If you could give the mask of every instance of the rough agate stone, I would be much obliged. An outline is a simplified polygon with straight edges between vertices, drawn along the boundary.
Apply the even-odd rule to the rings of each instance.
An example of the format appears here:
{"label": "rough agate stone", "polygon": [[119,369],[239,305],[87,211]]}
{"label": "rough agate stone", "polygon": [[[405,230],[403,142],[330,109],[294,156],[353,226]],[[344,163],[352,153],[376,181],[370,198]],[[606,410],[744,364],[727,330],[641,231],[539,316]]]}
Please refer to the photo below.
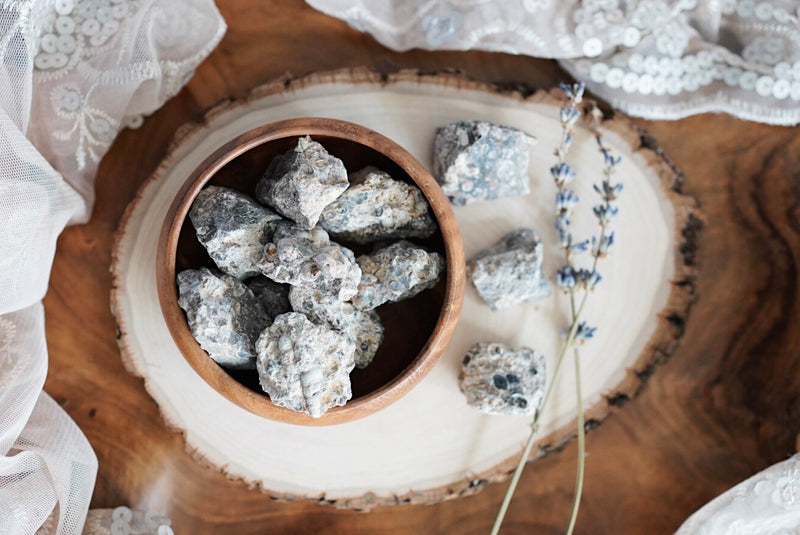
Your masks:
{"label": "rough agate stone", "polygon": [[370,166],[350,175],[350,187],[346,191],[323,210],[319,223],[335,238],[361,243],[367,243],[387,239],[416,237],[423,238],[431,236],[436,230],[437,226],[430,213],[428,204],[421,191],[417,187],[392,178],[389,174],[374,167]]}
{"label": "rough agate stone", "polygon": [[352,395],[349,373],[354,369],[354,344],[343,335],[325,327],[312,323],[301,313],[291,312],[277,317],[273,323],[258,339],[256,347],[258,353],[257,368],[261,386],[275,404],[296,411],[306,413],[315,418],[322,416],[329,408],[343,405]]}
{"label": "rough agate stone", "polygon": [[271,322],[276,317],[292,310],[289,298],[290,285],[277,283],[263,276],[258,276],[247,281],[247,285],[253,293],[258,301],[263,305]]}
{"label": "rough agate stone", "polygon": [[303,313],[313,322],[336,328],[343,313],[343,306],[345,302],[340,299],[335,287],[331,289],[329,285],[312,283],[302,285],[292,286],[289,293],[289,298],[292,310]]}
{"label": "rough agate stone", "polygon": [[540,299],[550,295],[551,287],[542,269],[544,249],[543,243],[535,232],[529,228],[521,228],[506,235],[498,243],[474,256],[467,264],[467,274],[481,297],[494,312],[523,302]]}
{"label": "rough agate stone", "polygon": [[340,195],[349,185],[347,172],[341,160],[329,154],[323,146],[307,136],[299,139],[295,148],[273,159],[256,188],[256,196],[259,201],[294,221],[303,228],[310,229],[315,226],[323,209]]}
{"label": "rough agate stone", "polygon": [[328,234],[319,226],[309,231],[289,222],[280,222],[273,237],[273,242],[266,245],[263,257],[258,265],[262,273],[274,281],[294,285],[314,286],[319,293],[337,297],[339,301],[348,300],[356,294],[361,275],[361,271],[351,250],[330,241]]}
{"label": "rough agate stone", "polygon": [[357,367],[364,368],[373,360],[374,356],[383,340],[384,329],[377,313],[373,311],[362,311],[355,308],[352,303],[339,301],[336,297],[320,291],[313,286],[292,286],[290,292],[290,301],[293,310],[304,314],[314,323],[326,326],[343,334],[355,345],[355,363]]}
{"label": "rough agate stone", "polygon": [[256,265],[261,257],[264,245],[270,240],[277,224],[282,219],[279,215],[257,203],[245,194],[224,187],[208,186],[198,194],[189,212],[189,217],[196,231],[197,237],[219,269],[228,274],[242,279],[257,275],[259,271]]}
{"label": "rough agate stone", "polygon": [[357,261],[362,273],[358,291],[351,301],[357,308],[363,310],[371,310],[387,302],[394,302],[411,297],[426,289],[433,287],[441,278],[445,265],[444,258],[439,253],[430,252],[407,241],[402,240],[398,242],[369,255],[360,256]]}
{"label": "rough agate stone", "polygon": [[471,348],[463,360],[459,380],[460,389],[467,399],[468,404],[488,414],[525,415],[532,415],[539,409],[545,393],[546,371],[544,357],[528,347],[511,348],[501,343],[478,343]]}
{"label": "rough agate stone", "polygon": [[236,278],[222,273],[217,274],[206,268],[195,270],[185,270],[178,274],[177,279],[179,295],[178,305],[185,311],[189,327],[196,340],[215,362],[226,368],[239,369],[254,369],[256,356],[254,345],[260,334],[270,323],[270,318],[251,290]]}
{"label": "rough agate stone", "polygon": [[462,206],[477,201],[525,195],[530,192],[528,169],[531,149],[536,142],[535,138],[519,130],[482,121],[459,121],[437,128],[434,144],[434,175],[453,205]]}
{"label": "rough agate stone", "polygon": [[354,359],[356,367],[363,369],[371,363],[383,340],[384,334],[384,328],[376,311],[359,311],[351,303],[345,303],[342,316],[337,322],[337,330],[355,345]]}

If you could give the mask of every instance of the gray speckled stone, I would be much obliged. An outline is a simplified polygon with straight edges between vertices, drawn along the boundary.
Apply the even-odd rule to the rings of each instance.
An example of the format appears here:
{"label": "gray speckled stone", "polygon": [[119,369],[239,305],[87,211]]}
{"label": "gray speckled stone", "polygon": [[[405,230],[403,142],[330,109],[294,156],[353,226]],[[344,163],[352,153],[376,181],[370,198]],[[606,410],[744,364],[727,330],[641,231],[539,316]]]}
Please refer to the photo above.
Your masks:
{"label": "gray speckled stone", "polygon": [[361,276],[361,271],[351,250],[330,241],[327,233],[319,227],[310,230],[306,230],[290,222],[280,222],[277,227],[272,242],[264,248],[264,255],[258,265],[263,274],[276,282],[294,285],[315,285],[319,291],[336,297],[341,301],[347,300],[355,295]]}
{"label": "gray speckled stone", "polygon": [[222,273],[216,274],[205,267],[198,270],[185,270],[178,274],[179,305],[185,311],[191,332],[200,345],[212,359],[222,366],[234,369],[254,369],[256,356],[254,344],[260,334],[270,324],[270,319],[263,307],[248,288],[236,278]]}
{"label": "gray speckled stone", "polygon": [[403,240],[368,255],[360,256],[357,260],[362,272],[361,281],[358,287],[358,292],[352,299],[353,304],[360,310],[370,310],[387,302],[394,302],[411,297],[426,289],[433,287],[440,280],[445,268],[445,262],[443,256],[435,252],[430,252],[407,241]]}
{"label": "gray speckled stone", "polygon": [[437,128],[434,144],[434,175],[453,205],[460,206],[478,201],[525,195],[530,192],[528,170],[531,149],[536,142],[535,138],[519,130],[482,121],[459,121]]}
{"label": "gray speckled stone", "polygon": [[416,186],[392,179],[389,174],[374,167],[370,166],[350,175],[350,188],[324,209],[320,218],[320,223],[333,237],[360,243],[367,243],[385,239],[407,238],[412,237],[426,238],[434,233],[437,226],[430,213],[429,206],[423,194]]}
{"label": "gray speckled stone", "polygon": [[264,307],[271,321],[276,317],[292,310],[289,300],[289,295],[290,285],[277,283],[263,276],[259,276],[251,279],[246,283],[254,294],[256,298]]}
{"label": "gray speckled stone", "polygon": [[379,317],[375,311],[359,311],[349,303],[345,303],[342,318],[336,323],[340,326],[336,329],[346,336],[355,346],[354,358],[356,367],[363,369],[372,362],[377,351],[383,341],[384,329]]}
{"label": "gray speckled stone", "polygon": [[325,326],[342,333],[355,344],[355,362],[357,367],[364,368],[372,361],[376,352],[383,340],[384,330],[377,313],[373,311],[362,311],[357,309],[349,302],[342,302],[338,298],[316,288],[312,285],[305,286],[292,286],[290,292],[290,300],[293,310],[304,314],[314,323]]}
{"label": "gray speckled stone", "polygon": [[551,287],[542,269],[544,250],[543,243],[535,232],[529,228],[521,228],[506,235],[499,242],[475,255],[467,264],[467,274],[481,297],[493,311],[503,309],[524,302],[541,299],[550,295]]}
{"label": "gray speckled stone", "polygon": [[339,298],[337,287],[329,284],[323,279],[321,284],[317,282],[300,285],[292,286],[289,293],[289,300],[293,311],[302,313],[315,323],[324,325],[334,328],[338,327],[337,322],[343,314],[343,306],[345,302]]}
{"label": "gray speckled stone", "polygon": [[242,279],[257,275],[259,271],[256,264],[261,257],[264,245],[270,240],[277,224],[282,218],[272,211],[260,205],[248,196],[237,191],[222,187],[207,186],[197,196],[189,212],[189,217],[196,231],[197,237],[222,272]]}
{"label": "gray speckled stone", "polygon": [[329,154],[323,146],[307,136],[299,139],[296,148],[274,158],[270,163],[263,178],[257,183],[256,196],[259,201],[292,220],[302,227],[310,229],[315,226],[323,209],[340,195],[349,185],[347,172],[341,160]]}
{"label": "gray speckled stone", "polygon": [[258,355],[257,362],[260,384],[274,404],[318,418],[332,407],[344,405],[352,396],[349,374],[354,367],[354,344],[343,335],[325,327],[314,324],[301,313],[291,312],[277,317],[270,328],[265,330],[256,343]]}
{"label": "gray speckled stone", "polygon": [[488,414],[533,415],[539,408],[544,397],[546,380],[545,358],[528,347],[511,348],[501,343],[478,343],[472,347],[463,360],[459,382],[460,387],[467,399],[468,404]]}

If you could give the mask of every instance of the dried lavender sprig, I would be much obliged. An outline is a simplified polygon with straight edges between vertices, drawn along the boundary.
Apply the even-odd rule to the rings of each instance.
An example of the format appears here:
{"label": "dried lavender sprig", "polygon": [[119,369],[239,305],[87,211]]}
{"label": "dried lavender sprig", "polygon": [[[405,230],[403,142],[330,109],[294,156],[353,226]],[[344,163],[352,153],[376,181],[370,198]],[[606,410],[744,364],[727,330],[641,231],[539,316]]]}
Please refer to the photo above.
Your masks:
{"label": "dried lavender sprig", "polygon": [[[574,137],[573,127],[580,115],[578,105],[582,101],[585,85],[581,82],[571,86],[563,83],[560,87],[569,100],[568,104],[561,108],[560,116],[562,127],[560,143],[555,152],[558,161],[550,170],[558,190],[556,198],[556,216],[555,225],[561,245],[565,249],[565,254],[570,255],[574,247],[572,236],[569,231],[571,210],[579,201],[577,194],[566,189],[565,185],[572,181],[577,174],[564,160]],[[577,333],[578,324],[573,321],[568,337],[556,362],[556,366],[539,409],[535,414],[531,424],[531,431],[505,495],[490,535],[497,535],[499,531],[529,455],[538,429],[538,419],[551,396],[567,350]],[[585,248],[582,241],[577,249]]]}
{"label": "dried lavender sprig", "polygon": [[[517,486],[535,440],[539,425],[539,418],[552,395],[554,387],[567,351],[573,344],[576,338],[579,324],[574,321],[566,338],[566,340],[556,361],[556,365],[551,380],[550,380],[539,408],[536,412],[530,426],[531,430],[505,495],[491,532],[491,535],[497,535],[499,531],[514,493]],[[577,314],[581,314],[583,303]],[[583,419],[581,411],[578,419]]]}
{"label": "dried lavender sprig", "polygon": [[[570,263],[572,253],[587,251],[589,240],[575,243],[569,229],[571,222],[569,218],[578,201],[577,194],[563,187],[575,178],[576,173],[564,160],[573,139],[572,127],[580,116],[574,112],[583,95],[583,83],[572,86],[562,85],[562,90],[570,100],[569,105],[561,110],[562,133],[560,145],[555,151],[558,161],[551,171],[558,190],[556,197],[556,219],[555,224],[567,263],[556,275],[557,283],[569,288],[572,321],[568,336],[557,359],[555,369],[541,405],[531,424],[531,431],[494,524],[491,534],[497,535],[533,445],[538,428],[539,417],[550,398],[567,349],[573,346],[578,414],[578,467],[576,475],[576,490],[566,535],[572,535],[575,526],[582,494],[585,471],[585,438],[579,352],[576,343],[582,343],[593,337],[597,329],[579,321],[589,293],[600,281],[601,277],[596,271],[598,260],[606,255],[614,242],[614,233],[605,234],[612,217],[617,214],[617,208],[611,204],[622,190],[622,184],[611,185],[610,176],[621,160],[612,156],[609,148],[605,146],[601,136],[596,137],[603,155],[605,180],[598,186],[594,186],[603,199],[603,209],[598,210],[604,217],[600,219],[601,229],[599,237],[592,237],[592,248],[593,264],[591,270],[576,270]],[[576,306],[574,293],[577,287],[584,291],[580,304]]]}
{"label": "dried lavender sprig", "polygon": [[[597,245],[594,251],[594,257],[591,272],[595,272],[600,258],[605,257],[614,240],[614,233],[607,234],[610,221],[609,214],[617,215],[618,208],[612,204],[622,190],[622,184],[611,185],[610,178],[621,161],[620,157],[614,157],[609,148],[604,145],[604,141],[595,123],[595,136],[604,159],[604,166],[603,173],[606,178],[599,187],[595,184],[594,189],[600,194],[603,201],[603,209],[599,210],[595,207],[595,213],[598,217],[601,227],[599,238],[593,240]],[[585,429],[580,369],[580,357],[578,347],[573,348],[575,372],[577,407],[578,454],[576,475],[575,492],[566,535],[572,535],[576,524],[582,495],[585,476]],[[596,328],[590,327],[582,321],[577,329],[582,333],[581,343],[594,336]],[[588,298],[588,292],[584,292],[577,316],[573,313],[573,328]],[[596,113],[592,113],[595,120],[600,116]],[[599,212],[605,217],[600,217]],[[572,309],[575,310],[573,301]]]}
{"label": "dried lavender sprig", "polygon": [[574,135],[574,127],[581,114],[578,105],[582,102],[585,86],[583,81],[572,85],[561,83],[560,88],[569,100],[566,104],[560,108],[560,118],[562,129],[560,142],[555,151],[557,162],[550,170],[557,188],[555,204],[556,204],[557,218],[555,223],[561,246],[569,260],[572,252],[582,252],[583,246],[573,248],[574,242],[573,237],[569,230],[571,222],[570,218],[573,210],[578,204],[580,199],[574,191],[564,187],[576,178],[576,171],[566,163],[565,159],[571,145]]}

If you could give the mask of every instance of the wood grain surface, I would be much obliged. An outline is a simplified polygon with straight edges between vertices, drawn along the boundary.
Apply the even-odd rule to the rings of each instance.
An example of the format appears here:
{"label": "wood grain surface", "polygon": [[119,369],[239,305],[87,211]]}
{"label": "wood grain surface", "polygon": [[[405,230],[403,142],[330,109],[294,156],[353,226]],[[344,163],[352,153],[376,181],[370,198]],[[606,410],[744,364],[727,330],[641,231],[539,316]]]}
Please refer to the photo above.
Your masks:
{"label": "wood grain surface", "polygon": [[[693,286],[697,299],[677,351],[665,362],[636,399],[618,406],[607,422],[588,435],[587,485],[577,532],[597,534],[656,534],[673,532],[688,515],[726,488],[794,452],[800,424],[800,377],[797,268],[799,255],[800,141],[796,129],[773,127],[708,114],[674,122],[637,121],[685,175],[684,191],[700,200],[706,220],[695,251],[686,251],[699,266]],[[474,78],[517,88],[550,86],[567,77],[553,62],[499,54],[410,52],[397,54],[298,1],[217,1],[229,27],[228,34],[184,90],[135,131],[123,131],[100,166],[97,184],[97,204],[90,224],[68,229],[59,241],[46,307],[50,370],[45,389],[61,403],[87,435],[98,454],[100,466],[93,505],[99,508],[120,505],[168,510],[177,533],[298,534],[308,533],[471,534],[488,533],[506,485],[494,483],[477,495],[431,506],[384,507],[367,514],[338,510],[312,503],[278,504],[256,490],[250,490],[197,463],[184,449],[182,437],[167,429],[140,380],[127,374],[120,359],[109,301],[111,278],[108,269],[114,230],[129,200],[161,160],[176,129],[222,99],[245,96],[249,89],[290,71],[297,76],[312,71],[365,65],[385,73],[408,67],[432,72],[455,68]],[[563,450],[528,467],[507,518],[503,533],[558,534],[565,528],[574,480],[575,444],[570,442]]]}

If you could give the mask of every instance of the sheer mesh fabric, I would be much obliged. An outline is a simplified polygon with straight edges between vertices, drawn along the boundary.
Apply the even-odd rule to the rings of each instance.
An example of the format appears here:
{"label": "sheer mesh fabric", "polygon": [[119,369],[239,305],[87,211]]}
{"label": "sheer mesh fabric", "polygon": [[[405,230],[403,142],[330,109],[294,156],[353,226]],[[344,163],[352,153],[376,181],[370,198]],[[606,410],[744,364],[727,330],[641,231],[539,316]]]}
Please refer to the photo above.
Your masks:
{"label": "sheer mesh fabric", "polygon": [[44,316],[41,300],[46,293],[57,237],[67,224],[87,221],[93,202],[93,182],[99,161],[121,128],[138,125],[145,114],[152,113],[187,82],[196,66],[220,40],[226,28],[212,0],[32,0],[0,3],[0,535],[26,535],[41,532],[75,535],[82,532],[97,472],[97,461],[88,441],[61,407],[42,391],[47,370]]}
{"label": "sheer mesh fabric", "polygon": [[346,21],[354,28],[371,33],[378,41],[398,51],[412,48],[461,50],[477,49],[558,59],[563,67],[595,93],[626,113],[651,119],[676,119],[699,113],[722,111],[747,120],[784,125],[800,124],[800,14],[796,0],[519,0],[498,2],[494,0],[306,0],[311,6]]}

